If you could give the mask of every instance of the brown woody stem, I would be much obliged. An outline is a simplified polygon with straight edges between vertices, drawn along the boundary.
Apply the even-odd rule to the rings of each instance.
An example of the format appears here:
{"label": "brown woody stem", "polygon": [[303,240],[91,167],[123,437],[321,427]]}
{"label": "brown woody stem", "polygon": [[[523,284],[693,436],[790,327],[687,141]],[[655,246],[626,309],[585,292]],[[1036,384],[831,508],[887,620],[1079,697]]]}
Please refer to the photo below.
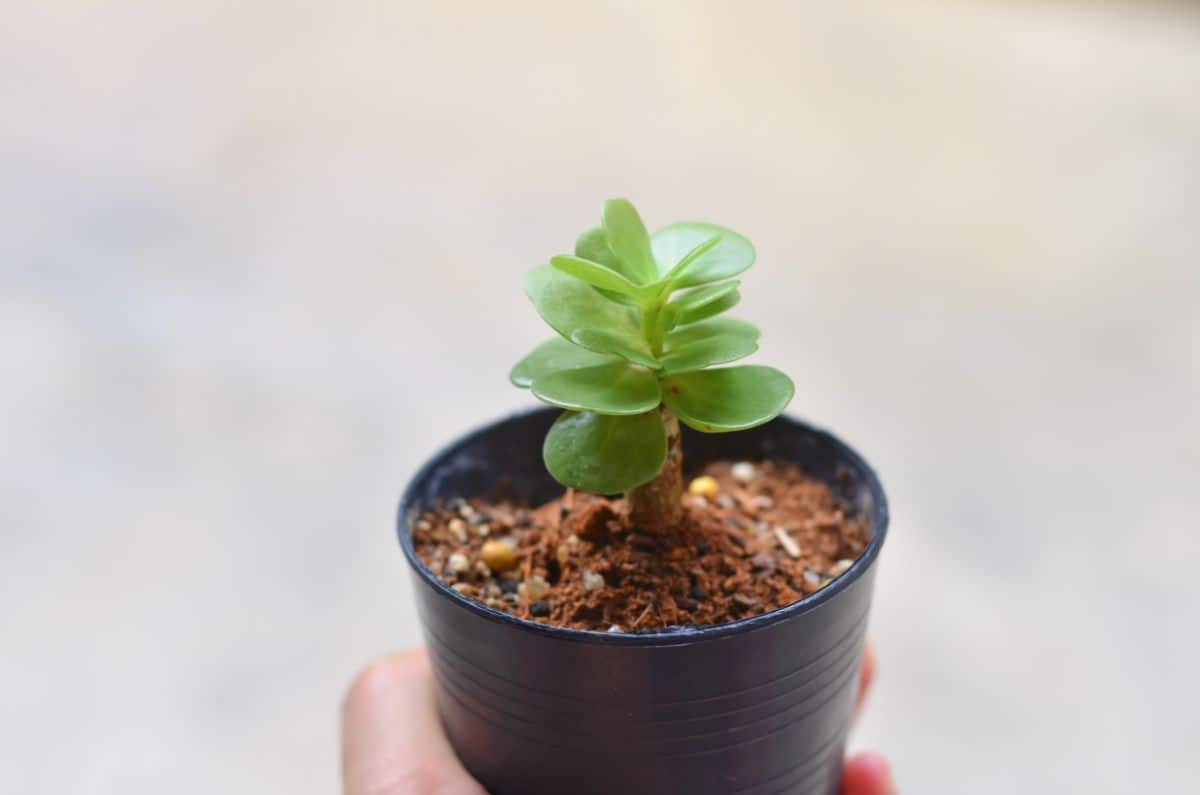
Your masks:
{"label": "brown woody stem", "polygon": [[631,524],[644,531],[658,533],[667,531],[678,526],[682,519],[682,495],[683,491],[682,458],[679,422],[664,405],[660,409],[667,437],[667,452],[664,464],[658,475],[652,480],[627,492],[625,496]]}

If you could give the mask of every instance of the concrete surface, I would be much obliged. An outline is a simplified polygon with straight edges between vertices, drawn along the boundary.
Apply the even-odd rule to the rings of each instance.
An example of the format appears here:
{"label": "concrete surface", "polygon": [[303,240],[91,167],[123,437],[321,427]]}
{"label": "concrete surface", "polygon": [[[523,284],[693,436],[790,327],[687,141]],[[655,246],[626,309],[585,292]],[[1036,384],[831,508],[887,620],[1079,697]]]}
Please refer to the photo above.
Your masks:
{"label": "concrete surface", "polygon": [[891,3],[854,11],[835,3],[388,4],[94,3],[78,1],[10,5],[0,32],[0,369],[0,506],[0,791],[16,793],[316,793],[337,789],[336,708],[345,681],[371,656],[419,641],[402,560],[393,539],[393,507],[404,480],[432,449],[464,429],[526,402],[504,373],[547,333],[518,290],[522,272],[568,245],[610,195],[631,196],[652,223],[706,217],[745,232],[759,247],[740,313],[765,329],[761,361],[786,369],[799,385],[793,412],[838,430],[880,467],[896,514],[872,619],[883,675],[856,744],[890,752],[905,793],[1200,792],[1196,567],[1200,560],[1200,16],[1187,4]]}

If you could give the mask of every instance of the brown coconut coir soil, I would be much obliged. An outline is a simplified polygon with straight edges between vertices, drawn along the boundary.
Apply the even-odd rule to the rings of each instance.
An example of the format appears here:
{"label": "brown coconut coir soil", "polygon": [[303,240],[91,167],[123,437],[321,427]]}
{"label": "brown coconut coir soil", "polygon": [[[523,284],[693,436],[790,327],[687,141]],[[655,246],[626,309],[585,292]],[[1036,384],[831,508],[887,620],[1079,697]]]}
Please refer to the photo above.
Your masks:
{"label": "brown coconut coir soil", "polygon": [[691,483],[684,497],[684,522],[668,534],[650,534],[628,524],[623,501],[572,492],[533,510],[509,502],[459,501],[419,518],[412,530],[417,555],[435,576],[462,594],[495,609],[539,623],[595,631],[634,632],[729,622],[779,608],[819,589],[844,572],[868,544],[866,519],[856,514],[851,502],[791,464],[774,462],[746,463],[716,462]]}

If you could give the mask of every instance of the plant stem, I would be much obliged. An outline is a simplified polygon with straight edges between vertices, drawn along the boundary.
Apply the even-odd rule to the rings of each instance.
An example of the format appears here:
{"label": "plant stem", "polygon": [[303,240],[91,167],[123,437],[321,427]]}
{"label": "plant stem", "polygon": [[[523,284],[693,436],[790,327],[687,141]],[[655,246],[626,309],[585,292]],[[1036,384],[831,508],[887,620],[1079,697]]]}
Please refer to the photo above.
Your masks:
{"label": "plant stem", "polygon": [[667,454],[663,467],[654,479],[627,492],[625,496],[631,523],[640,530],[656,533],[665,532],[679,525],[682,519],[682,494],[683,490],[682,457],[679,422],[665,406],[659,406],[667,437]]}

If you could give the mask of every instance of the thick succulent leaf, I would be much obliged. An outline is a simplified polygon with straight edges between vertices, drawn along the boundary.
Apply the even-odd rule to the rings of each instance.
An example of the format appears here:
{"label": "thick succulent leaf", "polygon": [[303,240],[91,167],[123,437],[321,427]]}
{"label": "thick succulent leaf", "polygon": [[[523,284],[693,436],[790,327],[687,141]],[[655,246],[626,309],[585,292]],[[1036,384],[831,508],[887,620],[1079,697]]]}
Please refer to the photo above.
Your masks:
{"label": "thick succulent leaf", "polygon": [[753,354],[759,348],[754,336],[739,334],[719,334],[697,340],[681,346],[662,356],[660,360],[664,374],[683,373],[701,369],[713,365],[731,362]]}
{"label": "thick succulent leaf", "polygon": [[650,239],[642,219],[631,203],[625,199],[612,199],[605,202],[603,213],[603,225],[609,248],[623,266],[622,270],[635,284],[644,285],[657,281],[658,270],[651,248]]}
{"label": "thick succulent leaf", "polygon": [[599,353],[610,353],[653,368],[658,366],[646,341],[641,337],[639,324],[630,310],[606,298],[586,283],[560,272],[548,264],[532,269],[527,276],[525,286],[526,292],[545,321],[561,335],[578,345]]}
{"label": "thick succulent leaf", "polygon": [[756,352],[759,330],[750,324],[731,318],[715,318],[677,328],[666,335],[664,355],[659,359],[665,373],[682,373],[736,360]]}
{"label": "thick succulent leaf", "polygon": [[604,265],[611,269],[622,273],[628,277],[630,275],[624,271],[620,262],[608,246],[607,237],[603,227],[597,226],[586,231],[577,238],[574,250],[576,256]]}
{"label": "thick succulent leaf", "polygon": [[657,376],[647,369],[621,361],[587,367],[561,370],[540,376],[532,384],[532,393],[545,402],[567,409],[593,411],[601,414],[622,415],[643,413],[658,407],[661,399]]}
{"label": "thick succulent leaf", "polygon": [[[673,282],[701,256],[716,246],[722,239],[722,235],[713,235],[690,250],[663,276],[662,281]],[[662,274],[662,264],[658,262],[660,270]]]}
{"label": "thick succulent leaf", "polygon": [[594,288],[603,296],[610,300],[625,306],[637,309],[639,305],[637,298],[614,291],[601,288]]}
{"label": "thick succulent leaf", "polygon": [[736,280],[697,288],[680,295],[669,302],[666,307],[672,325],[684,325],[697,322],[724,312],[736,305],[741,300],[737,289],[740,283]]}
{"label": "thick succulent leaf", "polygon": [[690,344],[713,337],[724,336],[745,338],[756,343],[761,333],[756,327],[743,321],[728,317],[718,317],[679,327],[667,334],[665,340],[665,349],[668,353],[677,351]]}
{"label": "thick succulent leaf", "polygon": [[622,361],[619,357],[608,354],[600,354],[576,345],[561,337],[556,337],[543,343],[516,364],[510,372],[509,379],[515,386],[523,388],[530,387],[534,380],[540,377],[557,371],[589,367]]}
{"label": "thick succulent leaf", "polygon": [[557,269],[569,275],[600,288],[632,296],[638,295],[639,289],[623,275],[601,264],[572,255],[559,255],[551,258],[550,264]]}
{"label": "thick succulent leaf", "polygon": [[545,438],[543,456],[547,469],[554,478],[565,486],[600,494],[611,494],[625,491],[648,481],[657,475],[665,461],[667,448],[665,431],[658,410],[641,414],[622,416],[604,415],[591,412],[565,412],[553,425]]}
{"label": "thick succulent leaf", "polygon": [[664,378],[661,383],[664,403],[684,423],[701,432],[714,433],[742,430],[760,425],[779,415],[794,395],[794,387],[790,379],[780,371],[764,366],[741,366],[736,367],[697,371]]}
{"label": "thick succulent leaf", "polygon": [[696,323],[727,311],[740,303],[741,296],[739,292],[735,290],[718,299],[704,305],[688,311],[676,317],[676,324],[681,325]]}
{"label": "thick succulent leaf", "polygon": [[668,226],[655,232],[652,238],[653,255],[663,273],[671,272],[690,252],[717,234],[721,241],[698,256],[672,278],[674,288],[682,288],[704,284],[733,277],[751,266],[755,258],[754,248],[748,240],[735,232],[712,224],[702,223],[680,223]]}

